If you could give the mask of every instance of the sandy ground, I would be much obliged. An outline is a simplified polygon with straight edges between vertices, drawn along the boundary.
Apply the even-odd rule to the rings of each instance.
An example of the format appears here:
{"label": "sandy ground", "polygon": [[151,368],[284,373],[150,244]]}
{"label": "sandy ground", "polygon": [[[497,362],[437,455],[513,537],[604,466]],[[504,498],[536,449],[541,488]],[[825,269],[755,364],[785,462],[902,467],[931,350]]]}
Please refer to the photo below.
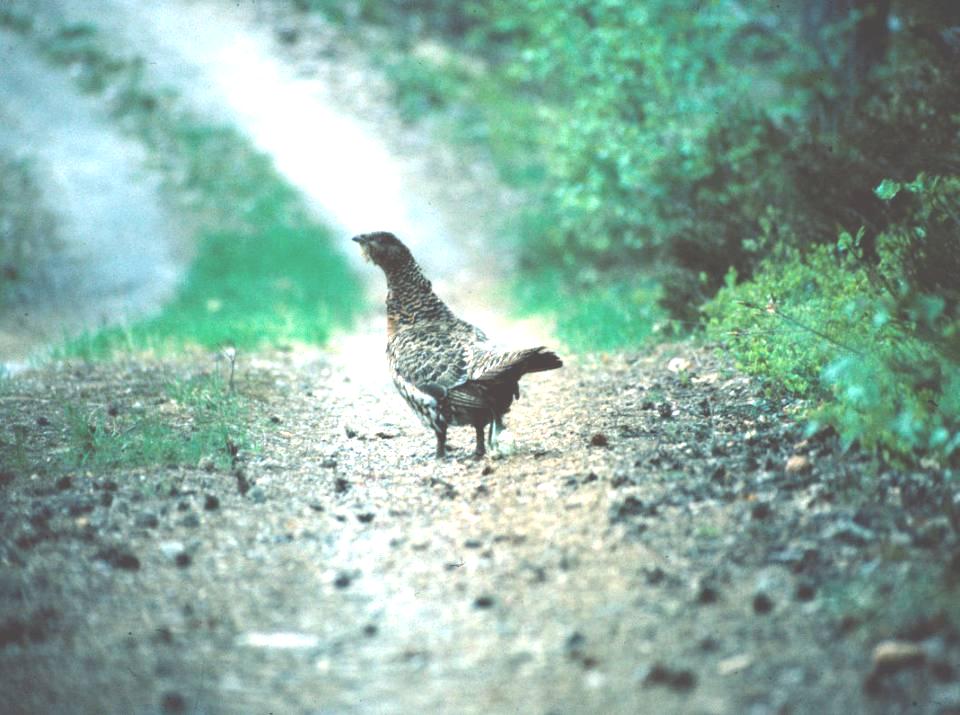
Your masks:
{"label": "sandy ground", "polygon": [[[953,593],[960,578],[960,501],[953,484],[934,473],[896,471],[840,452],[828,433],[804,440],[784,405],[772,404],[710,349],[667,345],[652,353],[570,358],[562,371],[525,378],[523,396],[508,419],[517,444],[513,453],[475,463],[468,429],[452,433],[452,459],[436,464],[431,441],[386,381],[381,323],[377,316],[354,335],[340,336],[330,350],[241,355],[236,389],[256,406],[252,428],[258,447],[222,469],[209,464],[143,469],[68,469],[60,466],[71,428],[66,403],[128,417],[153,409],[177,418],[166,384],[216,367],[204,355],[157,363],[45,366],[4,384],[0,410],[0,713],[903,713],[960,712],[960,638],[932,600],[901,600],[909,585],[928,584],[936,596]],[[280,44],[271,35],[291,21],[253,4],[50,0],[35,7],[53,22],[94,18],[119,45],[150,56],[159,80],[185,90],[261,142],[282,130],[237,96],[235,68],[253,53],[279,97],[346,116],[377,96],[329,102],[334,80],[316,83],[340,59]],[[548,340],[545,328],[503,321],[493,276],[501,260],[470,237],[488,208],[457,200],[469,183],[448,181],[454,160],[408,156],[418,140],[387,130],[370,144],[385,152],[403,193],[383,197],[402,212],[358,214],[408,222],[414,246],[432,258],[427,268],[456,309],[512,342]],[[308,195],[315,184],[280,159],[277,166]],[[392,126],[382,107],[356,127]],[[347,58],[340,82],[357,82]],[[381,292],[380,277],[370,269],[371,292]],[[462,292],[464,269],[477,282]]]}

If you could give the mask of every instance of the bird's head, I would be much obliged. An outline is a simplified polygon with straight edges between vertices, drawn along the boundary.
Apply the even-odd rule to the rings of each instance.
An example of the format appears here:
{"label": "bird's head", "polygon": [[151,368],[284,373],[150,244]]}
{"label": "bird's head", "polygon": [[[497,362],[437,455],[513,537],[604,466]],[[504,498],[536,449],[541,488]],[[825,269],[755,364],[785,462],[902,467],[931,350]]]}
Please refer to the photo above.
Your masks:
{"label": "bird's head", "polygon": [[388,232],[374,232],[355,236],[351,239],[360,245],[363,256],[369,261],[373,262],[387,272],[401,267],[413,260],[409,250],[396,236]]}

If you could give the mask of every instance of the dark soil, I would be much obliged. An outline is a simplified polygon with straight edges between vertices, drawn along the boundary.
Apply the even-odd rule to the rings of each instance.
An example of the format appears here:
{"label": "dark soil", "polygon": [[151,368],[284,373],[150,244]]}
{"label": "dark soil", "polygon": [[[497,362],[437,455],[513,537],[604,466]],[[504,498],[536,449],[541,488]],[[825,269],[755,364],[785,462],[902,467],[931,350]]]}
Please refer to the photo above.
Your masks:
{"label": "dark soil", "polygon": [[[197,465],[125,470],[64,469],[65,400],[110,400],[118,411],[163,400],[163,383],[208,367],[197,363],[99,367],[65,366],[23,375],[8,385],[0,403],[6,462],[11,462],[15,429],[28,438],[20,468],[5,467],[0,485],[0,711],[14,713],[268,712],[795,713],[947,713],[960,707],[960,642],[951,618],[960,572],[956,495],[936,474],[898,472],[853,455],[839,455],[831,434],[802,438],[783,406],[770,403],[708,350],[673,345],[650,354],[571,359],[562,371],[530,377],[509,421],[517,439],[513,454],[475,462],[469,429],[452,433],[452,459],[434,463],[432,441],[378,374],[359,380],[348,357],[279,353],[242,359],[236,389],[253,400],[257,451],[240,451],[233,466]],[[665,367],[686,361],[692,367],[676,374]]]}

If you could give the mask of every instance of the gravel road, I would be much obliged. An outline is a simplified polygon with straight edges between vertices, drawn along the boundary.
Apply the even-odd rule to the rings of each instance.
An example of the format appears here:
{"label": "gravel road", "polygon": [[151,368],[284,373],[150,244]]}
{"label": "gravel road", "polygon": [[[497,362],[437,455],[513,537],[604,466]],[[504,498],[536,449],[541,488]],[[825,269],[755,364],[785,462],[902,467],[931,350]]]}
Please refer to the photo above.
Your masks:
{"label": "gravel road", "polygon": [[[56,466],[71,438],[67,403],[121,417],[152,412],[179,419],[167,383],[217,369],[211,357],[196,355],[158,362],[47,365],[21,374],[0,393],[0,712],[19,713],[754,713],[960,713],[960,635],[943,614],[960,580],[960,499],[952,483],[933,471],[899,471],[841,451],[833,434],[804,435],[791,419],[791,405],[770,402],[710,346],[670,345],[639,354],[567,356],[563,370],[524,378],[523,396],[507,419],[516,440],[512,453],[475,462],[470,429],[451,433],[451,460],[435,463],[432,442],[386,380],[382,317],[376,313],[356,334],[340,336],[329,349],[240,354],[236,390],[255,405],[254,450],[241,451],[227,468],[210,462],[146,469],[72,470]],[[296,17],[243,3],[164,2],[173,18],[214,18],[188,27],[211,44],[169,36],[157,3],[51,1],[37,6],[46,13],[94,12],[109,33],[150,57],[162,81],[194,86],[208,64],[215,77],[217,38],[233,27],[270,58],[282,80],[324,71],[326,59],[276,40]],[[438,258],[431,275],[457,310],[512,342],[549,342],[547,327],[505,322],[492,270],[500,260],[470,236],[485,208],[458,201],[469,184],[448,156],[412,160],[400,151],[402,205],[424,202],[433,218],[422,224],[404,208],[423,249]],[[213,82],[204,96],[247,131],[242,115]],[[424,144],[399,130],[381,145],[390,153]],[[203,62],[176,58],[194,43]],[[379,275],[369,268],[372,293],[382,293]],[[338,103],[345,113],[374,97]],[[466,174],[485,183],[483,168]]]}

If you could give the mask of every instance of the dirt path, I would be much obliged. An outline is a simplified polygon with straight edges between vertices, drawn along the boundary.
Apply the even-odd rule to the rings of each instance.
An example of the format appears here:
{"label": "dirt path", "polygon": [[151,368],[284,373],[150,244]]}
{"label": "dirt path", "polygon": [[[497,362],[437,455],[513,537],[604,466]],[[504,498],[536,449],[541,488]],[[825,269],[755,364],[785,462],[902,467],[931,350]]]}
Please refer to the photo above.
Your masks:
{"label": "dirt path", "polygon": [[[784,405],[773,405],[709,350],[670,345],[650,354],[571,359],[562,371],[530,377],[509,421],[517,442],[515,454],[478,463],[469,459],[470,431],[452,433],[453,460],[434,463],[431,441],[387,383],[379,324],[354,335],[341,337],[334,350],[242,355],[236,389],[256,403],[258,453],[241,453],[231,469],[198,466],[61,472],[48,465],[69,441],[65,403],[127,415],[150,410],[178,414],[164,387],[170,379],[213,369],[201,359],[157,364],[52,367],[22,375],[0,397],[0,436],[6,449],[19,443],[35,469],[2,470],[0,485],[0,712],[21,713],[757,713],[948,713],[960,710],[960,636],[938,613],[960,567],[953,485],[925,473],[873,472],[869,463],[841,457],[828,435],[802,440]],[[201,3],[154,4],[102,0],[49,6],[96,13],[110,32],[130,31],[165,82],[180,79],[230,116],[241,116],[211,78],[262,49],[276,63],[268,78],[295,94],[298,64],[287,65],[269,36],[243,34],[244,57],[215,70],[257,8]],[[485,327],[512,329],[482,314],[498,310],[490,283],[454,301]],[[438,266],[442,293],[462,282],[462,273]],[[457,235],[422,229],[422,249]],[[481,266],[463,249],[449,265]],[[453,225],[444,200],[426,203]],[[201,44],[191,64],[180,53]],[[404,187],[418,185],[415,172],[402,178]],[[879,642],[897,642],[871,655]]]}
{"label": "dirt path", "polygon": [[157,178],[144,171],[145,153],[139,145],[123,137],[113,126],[104,108],[91,98],[81,95],[63,72],[48,67],[17,35],[0,31],[0,46],[4,67],[0,77],[0,149],[5,155],[26,160],[43,190],[44,209],[54,215],[61,249],[44,258],[43,286],[31,286],[10,311],[0,317],[0,363],[11,367],[44,342],[90,327],[122,321],[154,311],[171,295],[182,267],[184,247],[175,222],[162,205]]}
{"label": "dirt path", "polygon": [[[0,490],[0,674],[0,711],[14,713],[412,713],[706,713],[949,712],[960,701],[958,636],[927,602],[909,599],[909,587],[940,583],[957,540],[936,504],[941,487],[924,475],[868,474],[855,462],[837,459],[829,439],[800,441],[783,413],[764,404],[747,381],[703,353],[679,347],[647,355],[588,360],[530,380],[510,420],[518,441],[515,455],[478,463],[469,458],[471,434],[454,432],[452,461],[435,464],[430,436],[412,422],[400,398],[344,375],[336,358],[304,353],[252,356],[242,364],[237,389],[259,403],[261,452],[243,455],[230,471],[199,467],[31,475],[7,472]],[[164,381],[211,366],[166,364],[64,369],[22,376],[0,402],[2,423],[23,425],[38,464],[62,447],[68,427],[56,404],[109,401],[118,416],[149,408],[175,414]],[[882,640],[897,639],[895,656],[875,667],[870,650]],[[674,357],[692,363],[682,376],[665,368]],[[849,492],[849,485],[870,478],[877,490]],[[790,455],[803,461],[789,472],[783,469]]]}

